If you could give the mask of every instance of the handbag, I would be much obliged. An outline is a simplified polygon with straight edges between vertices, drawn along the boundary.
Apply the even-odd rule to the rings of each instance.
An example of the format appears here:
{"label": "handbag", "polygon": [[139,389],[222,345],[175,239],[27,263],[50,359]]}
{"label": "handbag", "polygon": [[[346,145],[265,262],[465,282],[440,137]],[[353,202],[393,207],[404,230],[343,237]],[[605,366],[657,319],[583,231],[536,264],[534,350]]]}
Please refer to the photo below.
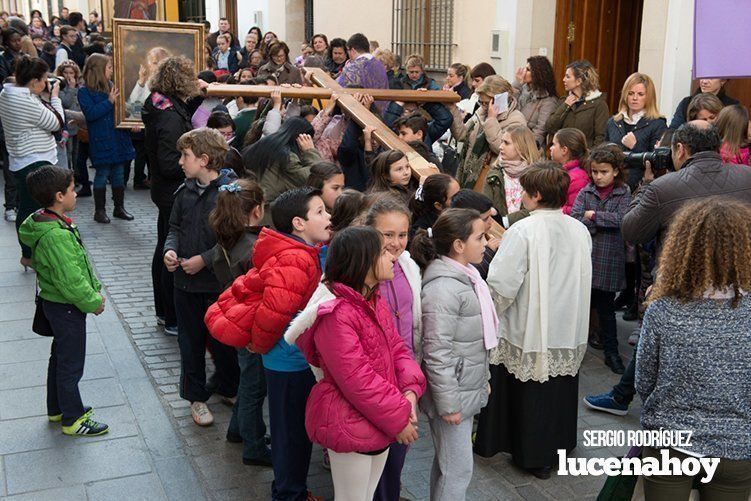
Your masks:
{"label": "handbag", "polygon": [[[597,501],[631,501],[639,476],[635,475],[628,475],[620,474],[613,476],[608,476],[597,498]],[[640,456],[641,451],[641,447],[633,446],[624,457],[629,458]]]}
{"label": "handbag", "polygon": [[54,335],[51,325],[43,310],[42,298],[39,296],[38,283],[37,284],[35,299],[36,306],[32,324],[32,331],[40,336],[53,337]]}

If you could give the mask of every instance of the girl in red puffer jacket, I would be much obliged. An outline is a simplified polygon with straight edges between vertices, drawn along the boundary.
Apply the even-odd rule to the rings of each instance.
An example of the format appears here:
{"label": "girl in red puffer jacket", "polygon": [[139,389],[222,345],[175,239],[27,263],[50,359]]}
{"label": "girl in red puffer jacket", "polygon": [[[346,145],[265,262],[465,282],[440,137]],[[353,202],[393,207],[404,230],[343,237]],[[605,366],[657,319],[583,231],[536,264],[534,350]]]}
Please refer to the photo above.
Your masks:
{"label": "girl in red puffer jacket", "polygon": [[310,364],[321,368],[324,376],[314,387],[307,401],[305,425],[310,439],[328,449],[336,497],[350,499],[372,499],[387,458],[389,445],[395,441],[407,445],[417,440],[416,421],[416,404],[425,387],[425,379],[411,352],[397,332],[387,305],[378,293],[378,282],[392,279],[394,258],[385,247],[379,233],[373,228],[352,227],[339,232],[330,243],[326,268],[326,284],[333,298],[318,305],[316,322],[297,339],[296,344]]}

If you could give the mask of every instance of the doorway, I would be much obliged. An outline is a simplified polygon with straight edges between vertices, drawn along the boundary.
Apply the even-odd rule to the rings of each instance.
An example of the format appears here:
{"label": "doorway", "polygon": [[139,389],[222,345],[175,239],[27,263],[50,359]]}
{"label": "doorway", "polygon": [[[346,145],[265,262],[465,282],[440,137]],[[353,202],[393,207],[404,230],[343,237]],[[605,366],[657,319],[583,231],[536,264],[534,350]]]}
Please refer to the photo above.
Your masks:
{"label": "doorway", "polygon": [[639,47],[643,9],[643,0],[558,0],[556,4],[555,38],[554,42],[553,63],[559,94],[564,95],[562,80],[567,64],[575,60],[588,59],[598,71],[600,82],[600,90],[605,94],[609,108],[612,113],[616,111],[622,87],[627,77],[638,70]]}

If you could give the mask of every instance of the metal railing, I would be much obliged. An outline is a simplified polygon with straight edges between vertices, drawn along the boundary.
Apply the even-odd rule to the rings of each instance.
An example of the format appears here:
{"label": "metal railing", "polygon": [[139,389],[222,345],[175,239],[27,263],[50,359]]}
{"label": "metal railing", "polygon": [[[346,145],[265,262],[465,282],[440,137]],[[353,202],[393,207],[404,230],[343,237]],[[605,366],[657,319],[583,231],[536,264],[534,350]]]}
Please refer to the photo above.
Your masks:
{"label": "metal railing", "polygon": [[452,62],[452,55],[454,46],[453,37],[453,22],[454,0],[392,0],[392,51],[400,56],[404,62],[410,54],[421,54],[426,64],[426,69],[430,71],[444,71]]}

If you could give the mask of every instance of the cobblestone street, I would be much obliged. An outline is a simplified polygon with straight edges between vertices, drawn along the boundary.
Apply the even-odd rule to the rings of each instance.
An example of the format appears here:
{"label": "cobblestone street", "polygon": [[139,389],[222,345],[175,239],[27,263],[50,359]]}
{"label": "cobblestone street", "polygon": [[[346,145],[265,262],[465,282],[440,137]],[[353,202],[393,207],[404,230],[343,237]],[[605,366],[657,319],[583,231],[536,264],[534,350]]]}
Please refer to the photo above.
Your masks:
{"label": "cobblestone street", "polygon": [[[132,223],[115,219],[107,226],[92,221],[93,203],[90,198],[80,200],[74,216],[108,297],[108,318],[92,320],[100,337],[118,337],[115,342],[132,346],[144,368],[161,406],[144,405],[153,399],[151,388],[143,392],[129,391],[116,403],[111,401],[124,376],[100,363],[108,383],[82,382],[83,398],[97,407],[100,400],[114,406],[100,412],[113,429],[109,437],[123,435],[137,424],[133,438],[113,440],[133,449],[111,451],[112,457],[137,455],[149,450],[154,457],[180,457],[196,481],[182,489],[169,488],[169,475],[159,474],[156,467],[136,469],[132,474],[147,474],[144,495],[152,485],[156,492],[169,499],[261,500],[269,498],[272,469],[246,466],[241,463],[241,445],[228,443],[224,438],[231,411],[214,397],[209,402],[216,424],[205,429],[193,425],[188,404],[178,396],[180,360],[176,337],[166,337],[154,316],[150,269],[156,234],[156,210],[147,191],[126,190],[126,205],[136,218]],[[46,344],[33,363],[24,368],[24,377],[11,377],[25,361],[11,343],[49,343],[30,332],[34,285],[31,273],[23,274],[17,263],[18,250],[11,224],[3,222],[0,291],[2,314],[0,345],[0,496],[49,488],[45,485],[21,485],[15,475],[22,475],[14,458],[19,452],[50,448],[51,453],[61,453],[69,442],[37,424],[44,416],[44,380]],[[492,459],[475,458],[475,471],[468,495],[468,500],[511,499],[594,499],[602,486],[605,477],[552,476],[549,481],[538,480],[512,466],[508,455],[499,455]],[[408,454],[403,476],[403,496],[416,501],[428,498],[432,446],[426,421],[421,421],[419,441]],[[640,406],[637,400],[625,418],[589,411],[580,402],[579,419],[580,446],[571,454],[580,457],[605,457],[624,454],[627,450],[581,447],[581,431],[589,429],[637,429]],[[589,351],[581,368],[579,396],[608,390],[619,379],[602,363],[602,352]],[[313,493],[333,500],[333,490],[329,472],[323,469],[321,450],[315,447],[308,484]],[[172,426],[158,437],[171,443],[171,453],[150,450],[148,426],[158,419]],[[157,495],[143,497],[123,478],[113,499],[157,499]],[[624,358],[633,350],[624,342],[636,324],[619,320],[619,335]],[[49,487],[73,488],[92,479],[63,475],[59,482],[49,482]],[[99,370],[98,359],[91,351],[87,360],[87,377]],[[40,433],[48,435],[43,448],[32,444]],[[57,466],[52,461],[46,466],[51,471],[37,472],[38,477],[50,476]],[[46,463],[29,458],[28,468],[42,468]],[[22,407],[33,411],[20,414],[12,410]],[[25,499],[48,499],[33,495]],[[72,499],[65,494],[55,499]],[[110,354],[111,363],[119,362]]]}

